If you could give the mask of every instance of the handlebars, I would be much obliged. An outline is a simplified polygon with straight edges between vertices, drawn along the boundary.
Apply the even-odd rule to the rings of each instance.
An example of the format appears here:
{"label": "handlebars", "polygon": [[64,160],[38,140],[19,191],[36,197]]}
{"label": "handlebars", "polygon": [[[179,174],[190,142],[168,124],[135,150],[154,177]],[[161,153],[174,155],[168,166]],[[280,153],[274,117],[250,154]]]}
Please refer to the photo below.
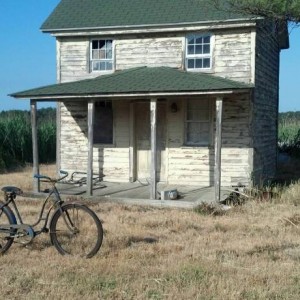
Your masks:
{"label": "handlebars", "polygon": [[47,181],[54,182],[58,182],[64,179],[68,176],[68,172],[66,171],[60,170],[59,173],[64,175],[56,179],[52,178],[51,177],[40,174],[36,174],[35,173],[34,178],[41,179],[45,179]]}

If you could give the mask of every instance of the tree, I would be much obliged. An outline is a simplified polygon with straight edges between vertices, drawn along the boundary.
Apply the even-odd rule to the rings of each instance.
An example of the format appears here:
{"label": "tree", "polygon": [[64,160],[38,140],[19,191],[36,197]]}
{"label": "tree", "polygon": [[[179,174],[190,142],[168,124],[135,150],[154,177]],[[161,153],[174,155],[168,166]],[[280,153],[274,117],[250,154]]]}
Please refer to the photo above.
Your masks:
{"label": "tree", "polygon": [[300,0],[226,0],[228,1],[220,0],[213,0],[218,8],[224,9],[232,11],[270,18],[272,18],[278,21],[290,22],[296,24],[300,24]]}

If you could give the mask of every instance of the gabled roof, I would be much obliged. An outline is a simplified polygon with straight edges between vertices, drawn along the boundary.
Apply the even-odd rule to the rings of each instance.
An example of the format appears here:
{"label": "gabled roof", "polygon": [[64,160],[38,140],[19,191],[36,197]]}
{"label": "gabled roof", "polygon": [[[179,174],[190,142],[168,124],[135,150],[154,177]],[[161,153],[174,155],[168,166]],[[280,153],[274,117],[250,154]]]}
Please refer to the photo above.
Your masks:
{"label": "gabled roof", "polygon": [[[62,0],[56,8],[44,23],[41,28],[42,31],[47,32],[74,30],[85,30],[98,29],[110,27],[124,27],[157,26],[167,26],[179,24],[183,24],[202,23],[220,21],[227,21],[241,19],[248,19],[251,17],[235,12],[235,13],[225,9],[221,10],[216,8],[211,0]],[[221,1],[226,2],[226,0]]]}
{"label": "gabled roof", "polygon": [[189,72],[184,71],[167,67],[156,67],[152,68],[146,67],[141,67],[116,72],[108,75],[102,75],[95,78],[72,82],[51,85],[12,94],[10,96],[17,98],[46,99],[72,98],[77,97],[83,98],[88,97],[119,97],[126,96],[151,95],[155,94],[160,95],[169,95],[196,93],[217,93],[229,91],[236,91],[248,89],[253,87],[253,85],[239,82],[203,73]]}

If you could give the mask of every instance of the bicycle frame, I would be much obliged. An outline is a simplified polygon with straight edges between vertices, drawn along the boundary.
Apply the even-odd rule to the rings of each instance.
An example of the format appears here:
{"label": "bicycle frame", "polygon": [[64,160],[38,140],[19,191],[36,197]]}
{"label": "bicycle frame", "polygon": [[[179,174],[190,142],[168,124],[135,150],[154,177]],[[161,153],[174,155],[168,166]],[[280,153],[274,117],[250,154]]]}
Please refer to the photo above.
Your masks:
{"label": "bicycle frame", "polygon": [[[62,203],[63,205],[63,200],[62,200],[58,191],[55,185],[55,182],[51,181],[50,183],[52,184],[52,188],[43,203],[38,219],[35,223],[31,224],[24,224],[23,220],[20,213],[16,203],[15,198],[13,194],[7,195],[7,199],[3,205],[0,205],[0,209],[1,209],[6,206],[10,206],[10,207],[17,218],[16,217],[17,224],[13,225],[9,225],[10,228],[18,229],[22,228],[25,229],[29,227],[33,228],[40,224],[43,220],[45,221],[43,226],[42,226],[40,230],[34,230],[34,235],[37,235],[48,230],[47,227],[48,222],[50,214],[53,208],[57,207],[61,207]],[[47,203],[51,200],[53,202],[45,216],[43,218]],[[53,198],[54,195],[54,200]]]}

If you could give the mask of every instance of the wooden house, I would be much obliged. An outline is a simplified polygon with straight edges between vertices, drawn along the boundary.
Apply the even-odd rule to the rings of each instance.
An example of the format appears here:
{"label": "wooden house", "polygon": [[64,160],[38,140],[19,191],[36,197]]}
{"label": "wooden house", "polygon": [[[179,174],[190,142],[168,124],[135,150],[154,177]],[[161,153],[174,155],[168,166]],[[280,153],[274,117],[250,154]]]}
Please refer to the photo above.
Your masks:
{"label": "wooden house", "polygon": [[[57,101],[57,168],[69,171],[86,171],[88,175],[88,194],[92,193],[92,173],[105,174],[105,181],[128,182],[147,180],[151,185],[151,198],[156,199],[156,182],[202,186],[216,186],[216,200],[219,200],[220,186],[245,185],[274,176],[276,169],[277,144],[279,66],[280,49],[288,48],[288,37],[285,24],[277,24],[269,20],[218,9],[208,0],[62,0],[40,29],[56,37],[57,69],[57,84],[12,94],[16,98],[31,98],[34,129],[36,105],[37,101]],[[34,131],[35,171],[38,167],[35,129]]]}

